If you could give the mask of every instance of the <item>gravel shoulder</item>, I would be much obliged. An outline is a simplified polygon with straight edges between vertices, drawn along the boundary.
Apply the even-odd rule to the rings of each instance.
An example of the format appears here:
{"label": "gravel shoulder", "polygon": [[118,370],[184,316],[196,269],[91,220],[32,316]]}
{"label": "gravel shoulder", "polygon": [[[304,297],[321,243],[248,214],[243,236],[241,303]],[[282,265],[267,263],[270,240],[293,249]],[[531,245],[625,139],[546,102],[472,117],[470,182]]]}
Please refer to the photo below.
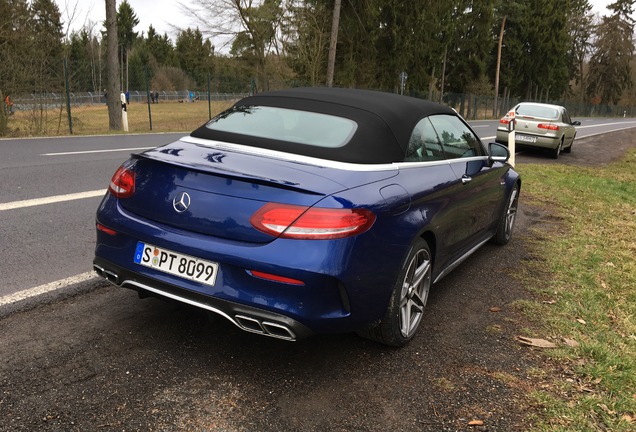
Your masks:
{"label": "gravel shoulder", "polygon": [[[203,312],[154,299],[138,300],[136,293],[101,283],[80,294],[0,317],[0,431],[387,431],[507,431],[532,430],[527,395],[535,385],[530,372],[535,368],[551,369],[538,352],[515,341],[528,324],[515,307],[515,301],[532,298],[513,276],[526,261],[536,259],[528,248],[530,232],[555,223],[548,210],[524,205],[522,201],[513,239],[505,248],[487,244],[431,290],[427,315],[414,342],[399,350],[383,347],[351,334],[313,337],[295,344],[246,334],[222,319],[213,320]],[[554,161],[539,153],[527,152],[517,157],[517,163],[558,163],[591,166],[612,162],[636,143],[636,131],[629,130],[576,141],[573,151]],[[471,427],[471,420],[483,423]]]}

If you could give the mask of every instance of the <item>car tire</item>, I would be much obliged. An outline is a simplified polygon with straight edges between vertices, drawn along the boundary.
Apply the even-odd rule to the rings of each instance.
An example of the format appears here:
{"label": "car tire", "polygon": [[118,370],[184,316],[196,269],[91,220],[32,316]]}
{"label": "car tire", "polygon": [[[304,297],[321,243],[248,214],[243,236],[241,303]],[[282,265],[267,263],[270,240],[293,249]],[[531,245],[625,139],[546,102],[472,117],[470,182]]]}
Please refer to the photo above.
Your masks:
{"label": "car tire", "polygon": [[563,148],[563,139],[561,139],[558,145],[554,150],[553,148],[551,155],[553,159],[558,159],[559,156]]}
{"label": "car tire", "polygon": [[569,147],[562,149],[563,153],[568,153],[568,154],[572,152],[573,142],[574,142],[573,140]]}
{"label": "car tire", "polygon": [[408,343],[415,335],[424,315],[424,311],[432,281],[432,257],[428,243],[419,237],[413,244],[400,272],[394,288],[384,317],[379,321],[358,332],[360,336],[386,345],[399,347]]}
{"label": "car tire", "polygon": [[501,215],[496,233],[493,238],[493,242],[499,245],[505,245],[510,241],[515,224],[518,207],[519,189],[518,184],[515,184],[507,200],[503,211]]}

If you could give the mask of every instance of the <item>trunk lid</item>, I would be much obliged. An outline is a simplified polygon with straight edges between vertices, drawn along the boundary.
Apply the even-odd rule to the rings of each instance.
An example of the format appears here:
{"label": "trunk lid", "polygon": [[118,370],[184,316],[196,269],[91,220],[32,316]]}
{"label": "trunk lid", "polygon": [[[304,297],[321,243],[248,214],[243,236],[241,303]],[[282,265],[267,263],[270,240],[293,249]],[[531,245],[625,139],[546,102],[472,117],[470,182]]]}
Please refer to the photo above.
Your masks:
{"label": "trunk lid", "polygon": [[521,115],[516,117],[516,131],[520,133],[529,133],[537,135],[554,134],[554,132],[546,128],[539,128],[538,126],[539,124],[550,125],[554,123],[554,119],[526,116]]}
{"label": "trunk lid", "polygon": [[121,206],[127,211],[147,219],[182,230],[238,241],[260,243],[270,242],[274,238],[253,228],[249,218],[267,202],[312,206],[327,196],[352,187],[381,180],[396,175],[396,170],[354,172],[305,164],[253,154],[221,150],[209,146],[182,141],[177,142],[133,156],[135,177],[135,193],[129,198],[120,199]]}

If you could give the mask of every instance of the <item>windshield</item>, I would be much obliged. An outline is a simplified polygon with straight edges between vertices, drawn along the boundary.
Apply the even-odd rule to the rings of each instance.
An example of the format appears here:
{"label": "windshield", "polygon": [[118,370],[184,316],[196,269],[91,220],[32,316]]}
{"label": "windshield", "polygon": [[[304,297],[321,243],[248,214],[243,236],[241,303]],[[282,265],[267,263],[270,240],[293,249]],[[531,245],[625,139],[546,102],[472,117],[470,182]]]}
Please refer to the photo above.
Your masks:
{"label": "windshield", "polygon": [[237,106],[220,114],[206,125],[208,129],[296,143],[328,148],[342,147],[350,140],[357,128],[357,124],[352,120],[340,117],[318,113],[284,108],[263,106]]}

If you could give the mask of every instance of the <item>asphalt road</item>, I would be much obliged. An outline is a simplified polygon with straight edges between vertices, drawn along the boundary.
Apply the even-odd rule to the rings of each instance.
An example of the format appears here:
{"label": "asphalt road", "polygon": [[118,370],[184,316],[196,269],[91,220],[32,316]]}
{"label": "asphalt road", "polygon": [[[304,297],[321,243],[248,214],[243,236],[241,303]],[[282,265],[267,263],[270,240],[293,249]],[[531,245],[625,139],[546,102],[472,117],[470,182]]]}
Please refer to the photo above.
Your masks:
{"label": "asphalt road", "polygon": [[[0,140],[0,257],[0,274],[3,282],[0,286],[0,304],[3,296],[64,280],[91,271],[94,245],[94,213],[113,173],[131,152],[171,142],[185,134],[130,135]],[[85,198],[74,199],[70,194],[84,194]],[[48,203],[52,197],[61,201]]]}
{"label": "asphalt road", "polygon": [[[212,432],[275,431],[490,431],[533,430],[524,410],[526,393],[544,384],[533,370],[551,370],[531,349],[519,345],[514,339],[527,327],[514,305],[526,295],[511,275],[526,260],[540,259],[525,249],[525,238],[537,236],[528,230],[554,229],[555,220],[543,210],[529,207],[522,201],[512,242],[503,248],[487,244],[433,288],[420,331],[410,345],[398,350],[390,349],[349,334],[316,336],[294,344],[244,333],[224,320],[211,321],[203,312],[153,299],[139,301],[135,293],[94,279],[74,283],[83,294],[52,302],[40,302],[35,308],[6,315],[0,311],[0,431],[201,431]],[[100,191],[131,148],[171,141],[175,136],[150,136],[0,141],[0,238],[2,287],[10,292],[43,284],[62,289],[69,284],[67,277],[90,271],[93,243],[93,214],[100,198],[84,198],[24,207],[24,201],[72,193]],[[604,143],[613,143],[599,154],[596,139],[582,139],[573,152],[556,161],[535,154],[518,158],[518,163],[539,162],[580,164],[608,162],[634,145],[636,134],[624,132],[604,136]],[[104,153],[46,156],[39,155],[71,151],[117,149],[127,150]],[[472,420],[484,426],[469,426]]]}

